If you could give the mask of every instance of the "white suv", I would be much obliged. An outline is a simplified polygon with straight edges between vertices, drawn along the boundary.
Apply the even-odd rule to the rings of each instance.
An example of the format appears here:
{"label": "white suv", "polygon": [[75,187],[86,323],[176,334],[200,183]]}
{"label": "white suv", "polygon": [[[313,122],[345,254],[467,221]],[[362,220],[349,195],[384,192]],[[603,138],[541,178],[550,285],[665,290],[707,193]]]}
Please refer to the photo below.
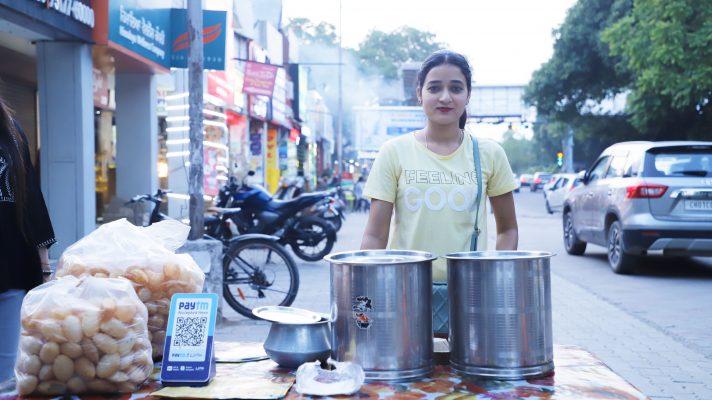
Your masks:
{"label": "white suv", "polygon": [[604,151],[585,175],[582,184],[571,192],[564,202],[563,211],[564,245],[569,254],[582,255],[588,242],[607,247],[609,264],[616,273],[632,273],[640,257],[650,252],[661,252],[665,255],[712,256],[712,142],[670,141],[666,142],[626,142],[613,145]]}

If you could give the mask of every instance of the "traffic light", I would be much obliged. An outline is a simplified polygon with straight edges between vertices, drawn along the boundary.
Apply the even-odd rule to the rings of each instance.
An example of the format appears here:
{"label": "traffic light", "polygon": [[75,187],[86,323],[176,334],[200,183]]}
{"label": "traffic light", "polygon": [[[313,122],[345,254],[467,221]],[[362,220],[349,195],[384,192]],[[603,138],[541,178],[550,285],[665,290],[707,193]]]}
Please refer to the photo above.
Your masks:
{"label": "traffic light", "polygon": [[563,165],[563,161],[564,153],[560,151],[558,152],[557,153],[557,165],[560,167],[564,166]]}

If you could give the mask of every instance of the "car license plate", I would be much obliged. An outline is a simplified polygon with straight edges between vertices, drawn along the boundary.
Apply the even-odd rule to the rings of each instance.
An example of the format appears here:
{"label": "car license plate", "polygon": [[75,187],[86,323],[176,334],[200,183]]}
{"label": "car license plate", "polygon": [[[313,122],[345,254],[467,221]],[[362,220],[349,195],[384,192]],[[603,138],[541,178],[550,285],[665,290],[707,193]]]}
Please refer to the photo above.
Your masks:
{"label": "car license plate", "polygon": [[712,200],[685,200],[684,204],[685,210],[696,211],[712,211]]}

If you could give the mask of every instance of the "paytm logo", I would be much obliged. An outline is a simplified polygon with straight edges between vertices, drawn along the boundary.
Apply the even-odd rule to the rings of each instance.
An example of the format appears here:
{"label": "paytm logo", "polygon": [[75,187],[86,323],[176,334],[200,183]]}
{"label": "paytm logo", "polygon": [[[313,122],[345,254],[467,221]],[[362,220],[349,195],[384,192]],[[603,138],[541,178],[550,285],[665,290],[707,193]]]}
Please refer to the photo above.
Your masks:
{"label": "paytm logo", "polygon": [[197,311],[204,311],[208,310],[210,306],[208,302],[202,301],[180,301],[178,304],[178,310]]}

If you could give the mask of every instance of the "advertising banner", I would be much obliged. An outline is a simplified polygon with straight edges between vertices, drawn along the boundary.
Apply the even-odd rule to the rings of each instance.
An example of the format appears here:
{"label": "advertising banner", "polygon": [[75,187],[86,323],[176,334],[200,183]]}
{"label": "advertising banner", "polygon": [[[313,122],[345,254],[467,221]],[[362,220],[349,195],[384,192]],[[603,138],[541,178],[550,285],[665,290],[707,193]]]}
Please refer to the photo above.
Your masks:
{"label": "advertising banner", "polygon": [[279,183],[280,173],[278,162],[277,128],[269,128],[267,132],[266,169],[266,184],[267,189],[270,193],[274,193],[277,189]]}
{"label": "advertising banner", "polygon": [[[108,2],[108,19],[97,18],[97,25],[104,24],[106,26],[97,26],[97,31],[106,31],[106,38],[114,47],[119,46],[130,53],[166,68],[187,68],[189,40],[187,32],[187,10],[171,8],[171,0],[113,0]],[[227,15],[225,11],[217,11],[203,10],[204,69],[225,70],[226,31]]]}
{"label": "advertising banner", "polygon": [[204,155],[203,153],[204,161],[204,194],[211,196],[216,196],[219,192],[221,182],[217,179],[218,173],[217,167],[218,165],[218,158],[220,155],[220,150],[213,147],[204,147]]}
{"label": "advertising banner", "polygon": [[273,92],[274,87],[277,74],[278,67],[274,65],[252,62],[246,62],[245,73],[242,91],[245,93],[255,95],[261,95],[271,97]]}
{"label": "advertising banner", "polygon": [[354,107],[354,127],[356,147],[358,151],[377,151],[384,142],[391,138],[423,128],[426,123],[426,117],[420,107],[392,106],[384,107]]}
{"label": "advertising banner", "polygon": [[[204,69],[225,70],[226,26],[226,12],[222,11],[217,11],[203,10],[203,19]],[[172,35],[171,40],[172,46],[171,63],[171,67],[180,68],[187,68],[189,42],[189,38],[187,30],[187,11],[184,9],[172,9],[171,15],[172,25]]]}
{"label": "advertising banner", "polygon": [[223,71],[207,71],[207,90],[209,94],[221,100],[230,106],[234,100],[234,84],[229,81],[229,76]]}

